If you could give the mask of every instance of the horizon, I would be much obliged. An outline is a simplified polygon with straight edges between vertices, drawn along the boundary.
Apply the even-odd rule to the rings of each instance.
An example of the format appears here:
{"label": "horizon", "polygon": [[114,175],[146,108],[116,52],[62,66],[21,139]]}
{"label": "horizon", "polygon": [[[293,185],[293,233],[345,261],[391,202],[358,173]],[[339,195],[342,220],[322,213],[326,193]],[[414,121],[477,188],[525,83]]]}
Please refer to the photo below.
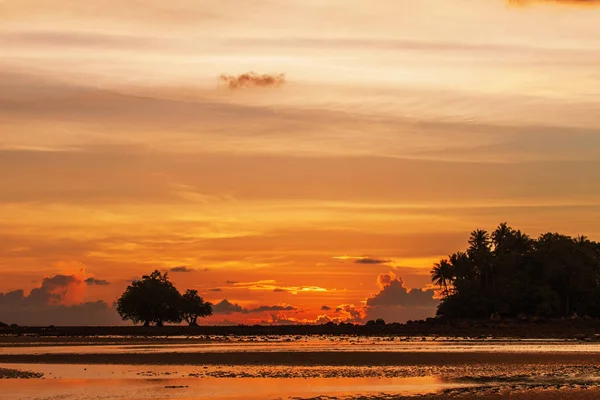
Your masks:
{"label": "horizon", "polygon": [[[338,1],[219,2],[179,0],[149,0],[141,7],[112,0],[81,3],[68,0],[6,0],[0,3],[0,46],[0,171],[0,317],[1,322],[60,326],[81,320],[109,325],[123,324],[112,306],[131,281],[156,269],[167,273],[180,290],[193,289],[221,309],[201,324],[363,323],[379,318],[391,323],[434,316],[437,304],[430,273],[434,263],[465,247],[472,229],[493,230],[502,220],[536,238],[547,231],[600,240],[600,62],[597,1],[414,0]],[[25,297],[36,307],[9,310]],[[426,299],[406,300],[420,291]],[[386,299],[371,307],[368,299]]]}

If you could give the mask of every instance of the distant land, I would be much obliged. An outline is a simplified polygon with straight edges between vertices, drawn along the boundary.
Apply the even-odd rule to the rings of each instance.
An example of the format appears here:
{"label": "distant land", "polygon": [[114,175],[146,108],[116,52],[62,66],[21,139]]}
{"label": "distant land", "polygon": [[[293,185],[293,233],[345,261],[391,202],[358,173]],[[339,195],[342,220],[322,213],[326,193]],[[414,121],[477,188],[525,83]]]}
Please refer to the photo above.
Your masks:
{"label": "distant land", "polygon": [[582,318],[562,319],[492,320],[447,320],[443,318],[430,318],[423,321],[410,321],[406,324],[392,323],[374,323],[363,325],[354,324],[294,325],[246,325],[224,326],[175,326],[153,327],[134,326],[102,327],[28,327],[12,326],[0,328],[0,336],[58,337],[96,337],[115,336],[155,338],[194,337],[215,335],[220,336],[277,336],[322,335],[389,336],[412,338],[418,337],[427,338],[441,337],[478,339],[497,338],[522,338],[571,339],[591,341],[600,341],[600,319]]}

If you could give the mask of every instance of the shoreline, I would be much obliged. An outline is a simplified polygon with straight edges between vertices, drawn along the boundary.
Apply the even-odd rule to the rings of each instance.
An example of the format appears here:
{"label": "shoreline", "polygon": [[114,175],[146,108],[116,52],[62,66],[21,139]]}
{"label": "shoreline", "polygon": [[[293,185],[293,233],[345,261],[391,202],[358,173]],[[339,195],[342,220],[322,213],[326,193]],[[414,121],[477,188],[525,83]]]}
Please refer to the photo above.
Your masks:
{"label": "shoreline", "polygon": [[500,321],[482,320],[448,320],[441,318],[430,318],[425,321],[416,321],[403,324],[398,323],[363,325],[350,324],[300,325],[268,325],[200,326],[196,327],[182,326],[147,327],[139,326],[71,326],[67,327],[43,326],[24,326],[0,327],[0,341],[6,337],[24,336],[47,337],[70,337],[74,338],[91,337],[109,337],[168,338],[176,336],[184,337],[195,336],[294,336],[298,335],[357,336],[433,337],[473,339],[501,338],[510,339],[571,339],[591,341],[600,341],[600,319],[548,320],[504,320]]}

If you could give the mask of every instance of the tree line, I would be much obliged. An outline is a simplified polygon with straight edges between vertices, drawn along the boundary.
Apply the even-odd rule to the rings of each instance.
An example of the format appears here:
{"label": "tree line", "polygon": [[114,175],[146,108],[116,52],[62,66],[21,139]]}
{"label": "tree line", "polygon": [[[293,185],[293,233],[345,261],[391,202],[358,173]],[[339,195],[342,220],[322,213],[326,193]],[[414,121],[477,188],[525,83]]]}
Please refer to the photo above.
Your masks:
{"label": "tree line", "polygon": [[502,223],[491,233],[484,230],[476,230],[471,233],[466,250],[457,252],[435,264],[431,272],[431,280],[439,288],[442,298],[437,312],[438,316],[453,318],[487,318],[494,316],[518,317],[523,315],[547,317],[552,318],[578,316],[600,317],[600,244],[583,236],[572,237],[556,233],[545,233],[535,239]]}
{"label": "tree line", "polygon": [[139,280],[134,280],[127,288],[117,302],[117,311],[123,320],[129,320],[136,324],[141,323],[145,326],[150,326],[153,322],[157,326],[162,326],[166,323],[179,323],[185,320],[190,326],[197,326],[198,318],[212,315],[212,304],[203,300],[198,294],[197,290],[188,290],[182,295],[169,279],[167,274],[156,270],[149,275],[145,275]]}

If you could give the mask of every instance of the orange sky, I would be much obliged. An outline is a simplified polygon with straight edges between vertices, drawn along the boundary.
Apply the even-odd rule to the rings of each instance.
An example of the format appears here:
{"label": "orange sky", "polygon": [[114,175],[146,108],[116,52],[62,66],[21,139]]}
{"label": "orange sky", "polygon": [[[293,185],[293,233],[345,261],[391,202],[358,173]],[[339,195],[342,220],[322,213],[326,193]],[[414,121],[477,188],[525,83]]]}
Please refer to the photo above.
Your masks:
{"label": "orange sky", "polygon": [[[469,231],[478,227],[492,229],[502,220],[535,236],[549,230],[600,238],[600,8],[575,6],[568,1],[530,1],[524,8],[501,0],[272,0],[170,0],[121,1],[113,0],[3,0],[0,9],[0,294],[22,289],[24,299],[33,288],[59,297],[38,300],[37,309],[53,316],[46,308],[101,300],[111,305],[131,279],[156,269],[165,270],[184,266],[192,272],[170,272],[179,289],[194,288],[215,304],[226,298],[235,308],[211,318],[210,322],[263,322],[353,320],[382,316],[391,321],[430,315],[436,306],[397,286],[382,284],[381,274],[393,273],[408,288],[426,288],[432,263],[465,246]],[[285,75],[285,83],[233,86],[219,81],[219,76],[249,73]],[[77,323],[84,307],[60,316],[60,323]],[[23,324],[40,322],[30,309],[20,313]],[[0,320],[15,317],[1,314],[11,300],[0,296]],[[376,306],[366,306],[368,297],[394,301]],[[107,316],[101,323],[116,323]]]}

